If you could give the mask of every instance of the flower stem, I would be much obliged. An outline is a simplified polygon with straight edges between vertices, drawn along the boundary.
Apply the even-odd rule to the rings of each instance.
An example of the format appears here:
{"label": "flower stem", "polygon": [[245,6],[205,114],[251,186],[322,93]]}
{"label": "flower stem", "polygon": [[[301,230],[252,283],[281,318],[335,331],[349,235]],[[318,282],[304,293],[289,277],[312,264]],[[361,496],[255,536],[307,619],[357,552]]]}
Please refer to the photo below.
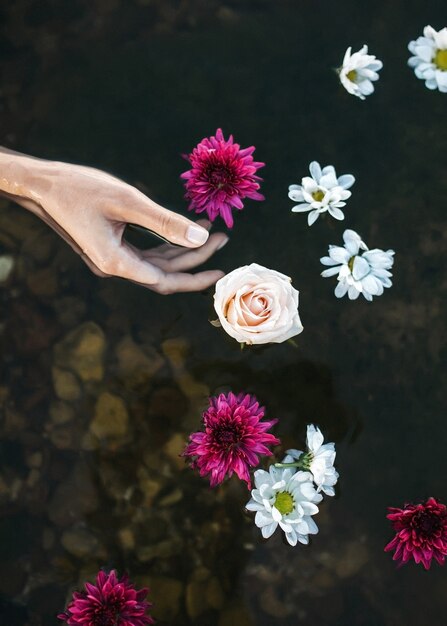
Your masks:
{"label": "flower stem", "polygon": [[300,456],[296,461],[289,463],[275,463],[275,467],[280,468],[285,468],[294,467],[300,470],[309,471],[311,462],[312,462],[313,456],[311,452],[307,452],[300,455]]}
{"label": "flower stem", "polygon": [[275,463],[274,466],[278,468],[285,468],[294,467],[299,468],[300,466],[300,462],[298,461],[294,462],[288,463]]}

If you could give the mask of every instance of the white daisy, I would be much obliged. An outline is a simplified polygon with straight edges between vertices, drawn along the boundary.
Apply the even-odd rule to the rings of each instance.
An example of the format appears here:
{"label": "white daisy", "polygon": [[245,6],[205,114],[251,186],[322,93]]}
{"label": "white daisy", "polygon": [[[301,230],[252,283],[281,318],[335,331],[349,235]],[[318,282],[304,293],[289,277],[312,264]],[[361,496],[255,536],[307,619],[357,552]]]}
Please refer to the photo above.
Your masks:
{"label": "white daisy", "polygon": [[292,212],[309,212],[308,219],[309,227],[318,219],[320,214],[328,211],[336,220],[344,220],[344,214],[340,209],[346,205],[345,200],[351,196],[351,192],[347,190],[354,184],[355,180],[354,176],[347,174],[341,176],[337,178],[334,167],[330,165],[321,168],[318,162],[312,161],[309,167],[311,177],[303,177],[300,185],[290,185],[288,194],[290,199],[300,203],[292,208]]}
{"label": "white daisy", "polygon": [[286,456],[281,463],[286,464],[299,461],[298,467],[303,470],[307,470],[311,472],[315,483],[317,487],[317,492],[323,491],[326,495],[331,496],[335,495],[334,487],[338,480],[339,475],[334,467],[334,463],[336,455],[334,442],[323,444],[324,438],[320,430],[313,425],[307,425],[307,452],[294,449],[290,449],[286,451]]}
{"label": "white daisy", "polygon": [[438,32],[428,24],[424,29],[424,35],[409,43],[408,48],[413,55],[408,61],[408,65],[414,69],[417,78],[424,80],[427,88],[433,90],[438,89],[440,92],[447,93],[447,26]]}
{"label": "white daisy", "polygon": [[359,51],[351,54],[351,46],[346,50],[343,61],[342,67],[338,70],[341,83],[349,93],[358,97],[363,100],[374,91],[373,81],[378,80],[379,76],[377,72],[382,69],[383,63],[373,55],[368,54],[368,46],[364,45]]}
{"label": "white daisy", "polygon": [[346,229],[343,235],[344,247],[329,245],[329,256],[323,257],[320,260],[323,265],[329,266],[329,269],[322,271],[323,278],[337,275],[338,283],[335,289],[336,298],[341,298],[347,293],[350,300],[357,299],[361,292],[367,301],[372,301],[373,297],[382,295],[384,289],[392,286],[390,269],[393,267],[395,251],[391,250],[385,251],[378,249],[370,250],[355,231]]}
{"label": "white daisy", "polygon": [[322,495],[316,492],[310,472],[297,471],[293,468],[276,468],[273,464],[268,471],[258,470],[254,473],[255,488],[251,492],[251,499],[246,506],[248,510],[256,512],[255,523],[260,529],[264,538],[269,538],[276,530],[278,526],[284,531],[287,540],[290,545],[294,546],[299,542],[303,544],[309,544],[309,534],[318,534],[318,528],[312,518],[319,510],[316,504],[322,501]]}

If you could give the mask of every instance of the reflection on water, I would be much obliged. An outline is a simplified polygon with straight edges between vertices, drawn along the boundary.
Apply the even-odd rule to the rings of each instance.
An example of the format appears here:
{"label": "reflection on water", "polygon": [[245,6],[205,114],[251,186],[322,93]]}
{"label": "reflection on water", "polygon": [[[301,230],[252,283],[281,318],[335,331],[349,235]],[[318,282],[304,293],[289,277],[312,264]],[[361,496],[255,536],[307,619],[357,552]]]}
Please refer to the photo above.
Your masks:
{"label": "reflection on water", "polygon": [[[416,7],[402,0],[368,8],[350,0],[341,4],[258,1],[200,2],[71,3],[69,13],[52,2],[31,3],[20,0],[4,16],[8,36],[2,48],[4,135],[9,145],[36,154],[87,163],[112,170],[170,207],[185,208],[178,176],[185,167],[179,155],[221,125],[246,145],[256,144],[258,159],[266,161],[264,190],[268,201],[250,205],[238,217],[230,243],[211,261],[227,271],[253,260],[291,275],[301,294],[301,315],[305,329],[295,349],[289,344],[245,351],[211,325],[211,293],[162,298],[118,280],[98,281],[57,237],[33,217],[4,201],[0,207],[0,256],[13,257],[14,270],[0,286],[0,508],[0,621],[11,626],[55,624],[69,591],[104,566],[128,570],[138,584],[149,584],[158,622],[174,625],[388,625],[440,623],[444,595],[442,569],[397,568],[382,550],[391,535],[385,507],[434,495],[446,501],[444,474],[445,403],[442,382],[446,373],[444,256],[446,248],[445,186],[443,145],[445,96],[428,92],[406,66],[406,45],[428,23],[442,28],[440,6],[433,0]],[[337,498],[325,500],[318,518],[320,532],[309,547],[290,548],[278,534],[266,543],[242,508],[249,495],[244,485],[233,480],[213,491],[178,458],[190,431],[196,428],[208,394],[229,389],[253,392],[279,422],[275,431],[286,447],[301,445],[307,423],[316,422],[337,446],[340,481]],[[374,303],[335,301],[332,284],[319,278],[321,256],[339,240],[345,224],[361,233],[371,246],[396,249],[395,286]],[[304,216],[291,214],[286,186],[304,175],[313,158],[355,174],[357,181],[342,224],[321,220],[309,230]],[[347,96],[333,72],[347,46],[365,43],[386,63],[375,94],[364,103]]]}

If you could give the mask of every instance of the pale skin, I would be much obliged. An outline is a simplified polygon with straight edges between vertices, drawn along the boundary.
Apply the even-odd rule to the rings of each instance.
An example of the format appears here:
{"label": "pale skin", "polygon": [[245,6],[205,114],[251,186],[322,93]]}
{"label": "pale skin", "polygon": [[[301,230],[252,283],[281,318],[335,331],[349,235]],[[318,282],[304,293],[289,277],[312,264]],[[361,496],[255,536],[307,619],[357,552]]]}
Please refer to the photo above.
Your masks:
{"label": "pale skin", "polygon": [[[83,166],[35,158],[0,147],[0,193],[38,216],[52,228],[76,251],[95,274],[102,277],[116,276],[130,280],[161,294],[180,292],[199,291],[211,286],[225,274],[219,270],[204,271],[194,274],[188,273],[226,244],[229,238],[223,233],[209,234],[210,222],[201,219],[196,223],[157,204],[134,187],[101,170]],[[148,250],[140,250],[123,239],[125,225],[130,223],[146,228],[170,242]]]}

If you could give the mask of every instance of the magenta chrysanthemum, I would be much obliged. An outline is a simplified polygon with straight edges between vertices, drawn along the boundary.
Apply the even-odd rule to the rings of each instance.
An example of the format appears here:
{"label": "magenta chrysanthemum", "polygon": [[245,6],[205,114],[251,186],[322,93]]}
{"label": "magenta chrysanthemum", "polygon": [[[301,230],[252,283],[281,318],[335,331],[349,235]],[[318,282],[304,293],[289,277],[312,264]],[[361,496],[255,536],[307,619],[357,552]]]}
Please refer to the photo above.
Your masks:
{"label": "magenta chrysanthemum", "polygon": [[266,164],[254,161],[252,154],[256,147],[241,149],[239,144],[234,143],[232,134],[226,141],[221,129],[217,129],[215,136],[203,139],[186,158],[193,168],[181,174],[181,178],[185,180],[186,193],[184,197],[190,201],[189,210],[193,210],[197,213],[206,212],[212,223],[219,214],[230,229],[233,225],[232,209],[242,210],[243,206],[242,199],[264,200],[264,196],[258,192],[262,179],[256,175],[257,170]]}
{"label": "magenta chrysanthemum", "polygon": [[400,566],[413,559],[417,563],[422,563],[425,569],[429,570],[433,557],[440,565],[444,564],[447,553],[447,507],[431,496],[425,503],[415,504],[406,504],[403,509],[389,507],[390,512],[386,517],[391,520],[396,534],[393,540],[385,547],[385,551],[394,551],[393,560],[399,561]]}
{"label": "magenta chrysanthemum", "polygon": [[148,593],[148,589],[135,590],[133,586],[125,575],[119,580],[114,569],[108,574],[101,571],[97,575],[96,584],[85,583],[85,590],[73,593],[73,598],[64,613],[58,615],[58,619],[64,620],[70,626],[144,626],[155,623],[152,617],[146,614],[152,604],[145,600]]}
{"label": "magenta chrysanthemum", "polygon": [[251,488],[249,469],[259,464],[259,455],[272,455],[267,445],[275,445],[281,443],[275,436],[266,432],[276,423],[277,419],[261,422],[265,411],[259,404],[255,397],[242,393],[238,395],[230,393],[210,398],[210,406],[203,414],[204,431],[190,434],[190,441],[183,454],[192,457],[192,468],[198,468],[201,476],[210,475],[210,485],[214,487],[223,481],[226,476],[231,476],[234,472],[242,480],[246,481],[249,489]]}

